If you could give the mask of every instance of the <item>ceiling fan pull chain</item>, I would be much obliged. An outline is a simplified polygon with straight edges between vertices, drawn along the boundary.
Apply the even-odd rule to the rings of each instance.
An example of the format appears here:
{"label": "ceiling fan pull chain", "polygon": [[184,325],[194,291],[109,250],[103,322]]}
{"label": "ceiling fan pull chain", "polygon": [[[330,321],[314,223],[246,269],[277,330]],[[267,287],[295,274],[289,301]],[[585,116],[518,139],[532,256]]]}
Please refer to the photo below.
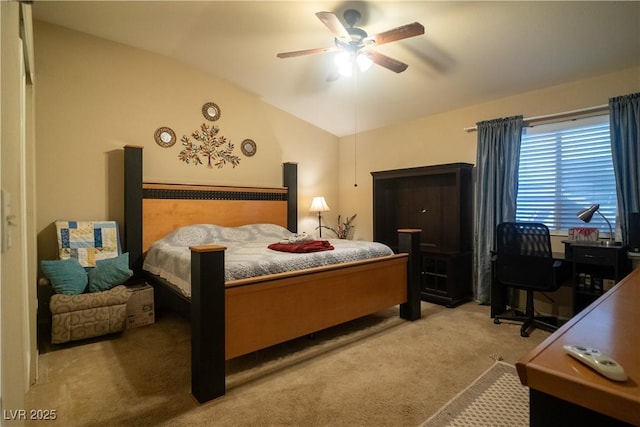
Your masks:
{"label": "ceiling fan pull chain", "polygon": [[354,63],[354,124],[354,187],[358,187],[357,180],[357,107],[358,99],[357,82],[359,73]]}

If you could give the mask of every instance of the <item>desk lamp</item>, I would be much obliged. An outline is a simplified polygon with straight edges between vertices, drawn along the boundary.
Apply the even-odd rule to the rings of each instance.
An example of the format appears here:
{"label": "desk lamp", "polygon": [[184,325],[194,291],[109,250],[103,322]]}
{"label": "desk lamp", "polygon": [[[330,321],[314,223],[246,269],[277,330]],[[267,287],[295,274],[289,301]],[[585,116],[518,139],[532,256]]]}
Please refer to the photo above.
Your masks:
{"label": "desk lamp", "polygon": [[318,215],[319,227],[318,225],[319,233],[319,237],[322,237],[321,213],[322,212],[330,210],[323,196],[319,196],[313,198],[311,206],[309,211],[317,211]]}
{"label": "desk lamp", "polygon": [[614,237],[611,224],[603,214],[599,211],[600,205],[598,204],[592,204],[589,208],[578,211],[577,217],[586,223],[589,223],[596,212],[605,220],[608,225],[610,231],[609,244],[614,244]]}

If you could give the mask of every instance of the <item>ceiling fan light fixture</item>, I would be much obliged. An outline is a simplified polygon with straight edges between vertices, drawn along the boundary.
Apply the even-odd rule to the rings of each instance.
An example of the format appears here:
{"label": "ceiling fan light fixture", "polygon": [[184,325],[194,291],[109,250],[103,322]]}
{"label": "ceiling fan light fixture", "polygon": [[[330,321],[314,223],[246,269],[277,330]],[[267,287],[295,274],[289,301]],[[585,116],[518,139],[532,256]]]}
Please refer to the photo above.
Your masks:
{"label": "ceiling fan light fixture", "polygon": [[342,51],[335,56],[334,61],[337,67],[338,67],[338,71],[341,75],[346,76],[351,76],[353,72],[353,68],[352,57],[351,53],[346,51]]}
{"label": "ceiling fan light fixture", "polygon": [[358,53],[356,60],[360,71],[362,72],[366,71],[372,66],[373,62],[373,61],[370,55],[366,53]]}
{"label": "ceiling fan light fixture", "polygon": [[360,52],[356,54],[346,51],[342,51],[335,56],[334,61],[338,68],[338,72],[342,75],[347,77],[353,75],[354,61],[357,65],[360,72],[364,72],[368,70],[374,62],[369,54]]}

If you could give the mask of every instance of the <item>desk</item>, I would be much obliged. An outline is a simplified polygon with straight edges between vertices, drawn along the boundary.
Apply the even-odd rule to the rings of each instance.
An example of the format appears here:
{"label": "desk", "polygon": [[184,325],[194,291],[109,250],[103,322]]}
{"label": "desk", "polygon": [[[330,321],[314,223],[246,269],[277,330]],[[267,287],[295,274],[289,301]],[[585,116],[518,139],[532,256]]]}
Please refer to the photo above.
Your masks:
{"label": "desk", "polygon": [[[558,252],[552,252],[553,259],[564,261],[562,275],[563,285],[572,286],[573,290],[573,315],[578,313],[594,301],[611,287],[605,284],[611,280],[613,285],[618,282],[630,272],[631,266],[627,253],[627,247],[619,245],[606,246],[601,244],[570,241],[563,241],[565,248],[564,253]],[[491,319],[504,313],[508,304],[508,291],[506,287],[500,285],[495,279],[492,266],[491,301]],[[589,278],[585,284],[585,277]]]}
{"label": "desk", "polygon": [[[600,426],[623,425],[640,425],[640,328],[640,268],[637,268],[613,288],[574,317],[515,364],[522,383],[530,388],[530,423],[531,427],[557,425],[596,425]],[[562,347],[567,344],[579,344],[598,349],[615,359],[624,367],[629,378],[626,382],[615,382],[609,380],[567,355]]]}

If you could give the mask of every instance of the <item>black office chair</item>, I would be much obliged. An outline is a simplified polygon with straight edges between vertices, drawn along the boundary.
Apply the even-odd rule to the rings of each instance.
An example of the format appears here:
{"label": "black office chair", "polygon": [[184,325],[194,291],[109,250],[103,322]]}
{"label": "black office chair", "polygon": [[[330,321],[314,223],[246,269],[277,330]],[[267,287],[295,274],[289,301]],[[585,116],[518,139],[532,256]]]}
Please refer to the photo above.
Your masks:
{"label": "black office chair", "polygon": [[541,223],[523,222],[506,222],[497,225],[497,247],[495,263],[495,278],[497,285],[526,290],[526,306],[525,313],[516,310],[510,315],[499,315],[494,317],[494,323],[500,323],[501,319],[505,320],[522,321],[521,337],[529,337],[529,329],[538,328],[549,331],[557,330],[557,319],[553,317],[535,315],[533,291],[549,292],[557,290],[561,284],[561,273],[562,261],[552,259],[552,254],[549,230],[547,226]]}

